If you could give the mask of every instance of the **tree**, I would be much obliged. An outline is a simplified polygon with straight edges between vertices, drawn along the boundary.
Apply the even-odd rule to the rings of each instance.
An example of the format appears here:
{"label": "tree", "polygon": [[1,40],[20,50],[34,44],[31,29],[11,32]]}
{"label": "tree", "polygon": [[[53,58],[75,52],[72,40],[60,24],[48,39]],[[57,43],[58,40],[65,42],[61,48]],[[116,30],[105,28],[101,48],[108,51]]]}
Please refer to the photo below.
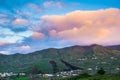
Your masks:
{"label": "tree", "polygon": [[102,68],[100,68],[100,71],[99,69],[97,73],[101,75],[104,75],[105,74],[105,70]]}

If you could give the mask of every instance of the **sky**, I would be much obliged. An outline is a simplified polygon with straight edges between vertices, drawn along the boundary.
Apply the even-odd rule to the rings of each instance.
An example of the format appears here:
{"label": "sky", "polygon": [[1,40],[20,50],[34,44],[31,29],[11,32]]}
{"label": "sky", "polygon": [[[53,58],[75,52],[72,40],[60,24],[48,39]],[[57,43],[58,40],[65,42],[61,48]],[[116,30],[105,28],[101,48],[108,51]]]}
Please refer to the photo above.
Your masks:
{"label": "sky", "polygon": [[120,0],[0,0],[0,53],[2,54],[6,54],[23,53],[23,54],[40,50],[48,48],[62,48],[67,46],[78,45],[89,45],[93,44],[106,45],[119,45],[120,43],[120,36],[119,38],[120,30]]}

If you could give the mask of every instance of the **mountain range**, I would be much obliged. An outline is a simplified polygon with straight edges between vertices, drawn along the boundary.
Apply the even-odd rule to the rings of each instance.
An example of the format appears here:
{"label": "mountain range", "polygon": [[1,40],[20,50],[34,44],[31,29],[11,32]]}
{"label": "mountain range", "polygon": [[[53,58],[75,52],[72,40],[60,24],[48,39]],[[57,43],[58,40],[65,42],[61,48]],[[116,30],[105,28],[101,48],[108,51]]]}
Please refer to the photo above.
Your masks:
{"label": "mountain range", "polygon": [[55,48],[50,48],[25,54],[15,53],[17,54],[8,55],[0,54],[0,72],[31,72],[32,70],[37,68],[39,70],[44,73],[51,73],[52,71],[52,67],[50,63],[48,62],[52,60],[56,62],[58,66],[59,70],[60,71],[61,71],[68,68],[61,62],[60,63],[60,59],[62,59],[70,63],[71,64],[85,69],[90,68],[94,69],[94,71],[98,69],[96,68],[104,67],[109,73],[112,69],[113,72],[115,72],[115,68],[120,67],[120,61],[119,63],[120,57],[120,45],[110,46],[105,46],[95,44],[88,46],[82,46],[78,45],[62,48],[59,49]]}

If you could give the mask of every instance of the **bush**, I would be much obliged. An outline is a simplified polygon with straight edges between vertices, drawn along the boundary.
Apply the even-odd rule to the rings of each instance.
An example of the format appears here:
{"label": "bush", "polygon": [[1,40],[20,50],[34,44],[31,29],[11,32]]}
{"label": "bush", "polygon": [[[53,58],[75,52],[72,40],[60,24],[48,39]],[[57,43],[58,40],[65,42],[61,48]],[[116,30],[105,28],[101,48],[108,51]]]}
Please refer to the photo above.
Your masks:
{"label": "bush", "polygon": [[100,71],[99,69],[97,73],[101,75],[104,75],[105,74],[105,70],[102,68],[100,68]]}

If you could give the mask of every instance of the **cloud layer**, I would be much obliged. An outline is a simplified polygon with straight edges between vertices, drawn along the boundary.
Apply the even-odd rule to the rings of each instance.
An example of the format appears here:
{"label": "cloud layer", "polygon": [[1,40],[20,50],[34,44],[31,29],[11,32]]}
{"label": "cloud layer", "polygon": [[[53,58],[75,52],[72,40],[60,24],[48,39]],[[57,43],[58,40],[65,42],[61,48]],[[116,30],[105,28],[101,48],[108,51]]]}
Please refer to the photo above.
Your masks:
{"label": "cloud layer", "polygon": [[94,11],[81,11],[79,10],[68,13],[64,15],[50,15],[42,16],[42,18],[44,21],[46,26],[46,30],[49,31],[50,36],[54,38],[58,38],[63,39],[67,42],[74,42],[80,44],[95,44],[93,43],[99,44],[110,45],[115,44],[119,44],[120,42],[120,38],[118,34],[120,33],[119,31],[120,29],[120,22],[119,24],[120,18],[120,11],[119,9],[111,8],[110,9],[106,9]]}
{"label": "cloud layer", "polygon": [[98,1],[98,0],[94,2],[83,0],[85,1],[77,0],[26,0],[11,0],[13,1],[5,0],[1,0],[0,3],[0,53],[6,54],[21,53],[25,53],[32,52],[38,50],[47,48],[54,47],[60,48],[73,45],[87,45],[96,43],[97,44],[109,45],[120,44],[120,39],[118,34],[120,34],[119,29],[120,25],[119,20],[120,22],[120,7],[119,3],[120,3],[118,0],[112,0]]}

